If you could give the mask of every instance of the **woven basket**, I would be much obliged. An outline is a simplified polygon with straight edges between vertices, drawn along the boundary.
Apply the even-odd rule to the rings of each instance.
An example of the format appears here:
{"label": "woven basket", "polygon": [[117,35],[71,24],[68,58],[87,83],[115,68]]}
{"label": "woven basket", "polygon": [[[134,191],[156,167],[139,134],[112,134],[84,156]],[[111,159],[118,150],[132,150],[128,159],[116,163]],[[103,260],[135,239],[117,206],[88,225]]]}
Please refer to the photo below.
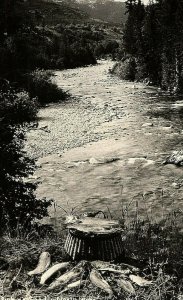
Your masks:
{"label": "woven basket", "polygon": [[111,261],[124,254],[122,238],[122,232],[117,221],[110,221],[97,219],[91,218],[84,218],[81,223],[69,226],[68,233],[65,244],[65,250],[70,256],[73,260],[79,260],[83,259],[88,260],[96,260]]}

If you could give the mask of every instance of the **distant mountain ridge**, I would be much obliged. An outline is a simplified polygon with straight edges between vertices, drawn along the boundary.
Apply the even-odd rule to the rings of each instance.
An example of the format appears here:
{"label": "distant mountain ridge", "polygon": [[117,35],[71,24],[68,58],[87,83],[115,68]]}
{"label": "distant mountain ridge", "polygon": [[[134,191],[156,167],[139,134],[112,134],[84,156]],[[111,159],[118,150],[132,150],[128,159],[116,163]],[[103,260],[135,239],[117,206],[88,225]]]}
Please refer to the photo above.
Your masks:
{"label": "distant mountain ridge", "polygon": [[[46,25],[55,25],[64,23],[79,22],[87,21],[89,18],[88,14],[75,5],[70,5],[72,4],[70,3],[74,1],[64,0],[28,0],[27,3],[29,10],[31,11],[35,18],[35,22],[36,22],[40,23],[41,19],[41,15],[44,20]],[[39,17],[40,14],[40,19]]]}
{"label": "distant mountain ridge", "polygon": [[127,18],[125,4],[126,3],[112,0],[52,0],[55,2],[61,4],[65,3],[66,4],[71,7],[76,8],[82,12],[87,14],[89,18],[97,19],[106,22],[114,24],[123,24],[125,23]]}
{"label": "distant mountain ridge", "polygon": [[125,23],[127,18],[125,4],[124,2],[120,2],[111,0],[76,0],[77,4],[78,2],[78,7],[89,15],[90,17],[103,20],[104,21],[111,23],[116,23],[118,24]]}

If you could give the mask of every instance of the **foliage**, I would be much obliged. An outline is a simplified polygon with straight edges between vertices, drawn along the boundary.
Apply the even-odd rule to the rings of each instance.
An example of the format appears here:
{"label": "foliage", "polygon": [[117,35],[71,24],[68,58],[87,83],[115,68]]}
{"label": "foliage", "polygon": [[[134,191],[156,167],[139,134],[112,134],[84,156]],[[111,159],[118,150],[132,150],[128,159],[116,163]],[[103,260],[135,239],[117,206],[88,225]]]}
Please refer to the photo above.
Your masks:
{"label": "foliage", "polygon": [[117,75],[118,76],[122,79],[125,80],[129,80],[133,81],[135,80],[136,72],[136,63],[134,58],[132,57],[130,57],[126,59],[125,60],[120,62],[121,63],[116,63],[111,71],[112,73]]}
{"label": "foliage", "polygon": [[30,73],[25,76],[25,79],[24,84],[26,89],[29,93],[31,97],[37,97],[40,104],[42,105],[46,104],[50,102],[57,102],[66,98],[66,93],[65,93],[60,89],[58,87],[53,81],[52,76],[53,78],[53,72],[37,69]]}
{"label": "foliage", "polygon": [[32,224],[30,223],[36,219],[41,219],[42,217],[47,215],[47,209],[50,204],[50,201],[37,199],[35,193],[36,185],[25,181],[25,178],[32,174],[35,168],[34,161],[27,157],[23,150],[24,133],[19,124],[28,120],[35,119],[37,108],[35,100],[31,100],[26,92],[17,92],[10,88],[7,90],[7,86],[3,86],[0,92],[0,167],[1,171],[0,186],[0,222],[1,234],[4,229],[8,227],[12,233],[18,226],[28,227]]}
{"label": "foliage", "polygon": [[1,68],[0,72],[1,76],[14,81],[19,81],[21,73],[26,73],[37,68],[44,69],[60,69],[78,67],[90,64],[95,64],[96,62],[93,52],[95,45],[95,36],[93,41],[92,30],[88,38],[84,38],[88,32],[77,28],[70,29],[69,27],[59,27],[55,30],[41,27],[39,28],[24,28],[10,36],[7,36],[2,43],[0,47],[0,58]]}
{"label": "foliage", "polygon": [[149,82],[159,85],[166,89],[176,92],[183,90],[183,58],[182,54],[183,46],[183,23],[182,19],[183,1],[179,1],[167,0],[163,1],[159,0],[150,2],[146,7],[140,0],[128,0],[126,3],[128,14],[128,18],[125,26],[123,40],[123,55],[122,60],[128,59],[129,55],[135,58],[136,66],[133,72],[136,72],[135,79],[140,80],[148,79]]}
{"label": "foliage", "polygon": [[4,40],[7,36],[9,36],[13,34],[21,28],[25,26],[29,26],[31,24],[31,20],[30,15],[28,11],[28,3],[27,1],[19,0],[8,0],[10,1],[5,0],[1,0],[0,5],[0,41]]}
{"label": "foliage", "polygon": [[19,88],[20,84],[15,83],[16,89],[11,87],[8,80],[17,81],[20,77],[25,69],[30,69],[35,66],[32,63],[36,56],[32,47],[33,39],[29,45],[30,38],[35,34],[30,13],[27,6],[29,2],[20,0],[9,0],[11,1],[2,0],[0,4],[0,40],[1,44],[0,49],[0,61],[1,67],[0,74],[1,78],[0,83],[0,167],[1,171],[0,178],[0,233],[9,228],[13,235],[17,227],[30,228],[32,222],[47,215],[47,209],[51,202],[47,200],[40,200],[36,198],[35,193],[36,185],[25,180],[35,170],[35,164],[33,160],[28,158],[23,150],[25,134],[22,124],[36,119],[37,109],[37,100],[29,95],[26,91]]}
{"label": "foliage", "polygon": [[95,49],[94,52],[97,58],[98,57],[105,57],[106,55],[110,55],[111,57],[115,59],[118,53],[119,43],[117,41],[113,40],[106,40],[108,41],[104,41],[98,44]]}
{"label": "foliage", "polygon": [[[92,20],[85,16],[75,5],[64,2],[55,3],[51,1],[36,0],[26,1],[21,0],[11,1],[6,5],[7,0],[3,0],[0,5],[2,18],[1,20],[0,45],[0,66],[1,64],[0,76],[21,85],[21,75],[37,69],[55,69],[74,68],[96,63],[96,57],[99,57],[110,54],[115,58],[118,52],[119,40],[121,33],[119,28],[106,24]],[[8,9],[8,4],[12,4],[12,9]]]}
{"label": "foliage", "polygon": [[[19,81],[22,73],[26,73],[37,68],[51,69],[80,66],[93,63],[97,63],[87,43],[83,43],[82,36],[76,35],[73,30],[70,38],[64,27],[58,32],[52,27],[45,26],[50,23],[48,16],[55,19],[51,13],[53,11],[54,17],[56,13],[55,8],[62,6],[62,4],[57,4],[52,2],[36,1],[21,1],[23,0],[9,1],[7,5],[7,0],[3,0],[0,5],[2,17],[1,23],[0,42],[1,40],[0,51],[0,63],[1,65],[0,76],[9,80],[20,83]],[[64,12],[68,12],[68,19],[69,17],[69,12],[74,10],[63,4],[64,8],[63,12],[60,8],[60,17],[64,15]],[[12,2],[12,8],[8,8],[9,2]],[[57,25],[61,21],[59,18]],[[45,12],[47,17],[45,20]]]}
{"label": "foliage", "polygon": [[0,94],[0,112],[2,119],[3,123],[7,123],[7,122],[12,125],[19,123],[28,122],[33,120],[36,119],[37,111],[37,102],[36,98],[31,98],[28,93],[23,90],[21,91],[17,91],[10,86],[9,82],[5,81],[3,82],[2,83]]}
{"label": "foliage", "polygon": [[34,23],[39,26],[43,26],[47,25],[50,26],[54,26],[58,24],[69,23],[77,23],[85,21],[88,19],[88,15],[82,10],[77,7],[72,5],[72,0],[53,1],[51,0],[46,1],[40,0],[29,0],[28,3],[28,8],[31,12],[32,18]]}

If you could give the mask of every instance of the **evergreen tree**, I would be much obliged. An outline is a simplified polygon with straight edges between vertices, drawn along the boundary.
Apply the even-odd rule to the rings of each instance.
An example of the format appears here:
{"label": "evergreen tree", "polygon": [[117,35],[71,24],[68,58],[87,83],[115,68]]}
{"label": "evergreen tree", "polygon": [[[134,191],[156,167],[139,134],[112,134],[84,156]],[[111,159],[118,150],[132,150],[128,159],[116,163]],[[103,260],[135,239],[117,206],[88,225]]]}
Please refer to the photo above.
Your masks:
{"label": "evergreen tree", "polygon": [[126,9],[128,14],[128,18],[124,29],[123,42],[124,48],[126,53],[131,55],[135,55],[137,51],[136,44],[136,37],[135,33],[136,19],[136,0],[127,0],[126,3]]}
{"label": "evergreen tree", "polygon": [[47,209],[50,204],[50,201],[37,199],[35,193],[36,185],[25,180],[35,169],[35,161],[27,157],[23,149],[24,143],[24,133],[20,125],[22,122],[27,121],[28,117],[35,117],[36,113],[36,104],[30,100],[28,94],[24,92],[18,93],[11,89],[6,86],[1,85],[0,96],[0,171],[1,169],[0,178],[0,228],[1,234],[8,227],[11,233],[20,226],[26,229],[30,228],[32,220],[39,219],[47,215]]}
{"label": "evergreen tree", "polygon": [[131,0],[127,0],[126,4],[128,15],[128,19],[125,27],[123,41],[124,52],[126,57],[131,56],[136,62],[136,79],[143,79],[148,78],[152,83],[160,85],[167,89],[178,91],[183,90],[183,10],[183,0],[161,0],[151,1],[149,5],[146,8],[140,1]]}
{"label": "evergreen tree", "polygon": [[134,11],[134,8],[137,3],[137,0],[128,0],[125,2],[127,14],[128,12],[129,14]]}
{"label": "evergreen tree", "polygon": [[137,72],[139,75],[142,71],[138,71],[140,65],[143,65],[144,53],[144,47],[143,36],[142,32],[144,20],[145,12],[144,4],[139,0],[127,0],[126,2],[126,6],[128,14],[128,18],[124,29],[123,41],[123,45],[127,59],[128,58],[130,54],[129,64],[132,66],[127,67],[127,70],[131,70],[130,72],[132,76],[128,77],[135,80]]}
{"label": "evergreen tree", "polygon": [[18,226],[22,226],[25,228],[30,227],[32,221],[41,218],[47,214],[47,209],[51,202],[44,200],[40,200],[36,198],[35,193],[36,185],[28,182],[24,179],[29,176],[35,169],[35,165],[34,161],[28,158],[23,150],[24,142],[24,133],[21,126],[23,122],[32,120],[36,116],[37,110],[37,105],[34,99],[31,99],[27,93],[13,90],[7,81],[2,79],[3,77],[8,78],[12,78],[12,74],[19,74],[19,69],[24,68],[26,63],[20,64],[20,56],[22,61],[23,54],[25,51],[25,47],[20,48],[21,40],[24,40],[24,34],[32,25],[28,8],[29,1],[17,0],[1,0],[0,5],[0,56],[1,62],[0,77],[1,77],[0,84],[0,171],[0,224],[1,232],[8,227],[12,232]]}
{"label": "evergreen tree", "polygon": [[160,14],[159,5],[150,5],[146,8],[146,12],[143,29],[144,50],[143,57],[144,55],[144,60],[146,67],[146,75],[149,80],[154,83],[159,84],[161,83],[161,59],[162,33],[162,29],[160,23],[159,24]]}

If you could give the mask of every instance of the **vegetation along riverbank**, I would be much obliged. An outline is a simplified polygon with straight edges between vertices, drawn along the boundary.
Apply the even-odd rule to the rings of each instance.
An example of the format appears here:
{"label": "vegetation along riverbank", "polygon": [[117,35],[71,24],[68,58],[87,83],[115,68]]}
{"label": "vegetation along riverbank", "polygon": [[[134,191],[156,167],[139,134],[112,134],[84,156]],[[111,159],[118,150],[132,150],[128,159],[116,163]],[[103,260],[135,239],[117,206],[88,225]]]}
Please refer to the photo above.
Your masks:
{"label": "vegetation along riverbank", "polygon": [[182,92],[183,83],[182,78],[183,75],[182,70],[183,63],[182,58],[183,40],[182,1],[155,1],[146,6],[142,1],[132,1],[130,0],[126,2],[128,14],[128,18],[125,25],[122,43],[121,61],[114,67],[113,71],[118,74],[122,79],[144,81],[152,85],[156,84],[171,92],[178,93]]}

